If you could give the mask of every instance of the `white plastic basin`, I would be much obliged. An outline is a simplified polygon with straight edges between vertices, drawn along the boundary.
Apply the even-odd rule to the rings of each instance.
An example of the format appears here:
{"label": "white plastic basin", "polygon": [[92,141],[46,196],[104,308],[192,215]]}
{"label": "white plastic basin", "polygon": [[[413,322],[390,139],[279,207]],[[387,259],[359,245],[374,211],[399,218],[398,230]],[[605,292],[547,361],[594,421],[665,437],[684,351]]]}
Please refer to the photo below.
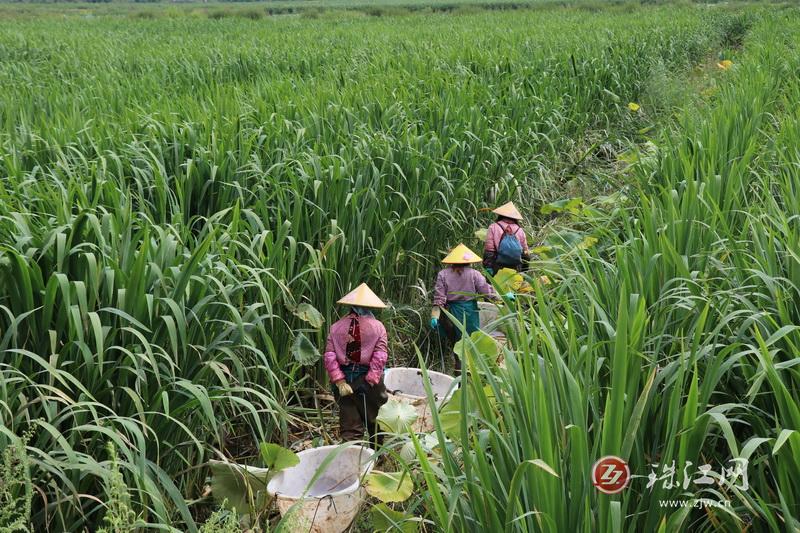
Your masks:
{"label": "white plastic basin", "polygon": [[487,332],[494,328],[489,328],[488,324],[498,319],[499,313],[499,307],[495,304],[490,302],[478,301],[479,313],[479,321],[481,329]]}
{"label": "white plastic basin", "polygon": [[[289,517],[289,531],[300,531],[312,533],[339,533],[347,529],[357,515],[365,497],[365,492],[362,486],[362,478],[372,470],[374,450],[366,447],[356,446],[343,447],[334,445],[315,448],[299,452],[300,463],[277,474],[268,484],[267,491],[275,497],[280,514],[284,517],[294,505],[298,504]],[[322,471],[318,472],[330,455],[335,455]]]}
{"label": "white plastic basin", "polygon": [[[411,429],[416,432],[428,432],[433,431],[433,421],[430,410],[430,406],[427,398],[421,369],[400,367],[389,369],[386,373],[384,381],[388,394],[396,400],[412,405],[417,412],[417,419]],[[454,378],[446,374],[433,371],[428,371],[432,391],[436,407],[439,407],[449,399],[454,390],[453,386]]]}

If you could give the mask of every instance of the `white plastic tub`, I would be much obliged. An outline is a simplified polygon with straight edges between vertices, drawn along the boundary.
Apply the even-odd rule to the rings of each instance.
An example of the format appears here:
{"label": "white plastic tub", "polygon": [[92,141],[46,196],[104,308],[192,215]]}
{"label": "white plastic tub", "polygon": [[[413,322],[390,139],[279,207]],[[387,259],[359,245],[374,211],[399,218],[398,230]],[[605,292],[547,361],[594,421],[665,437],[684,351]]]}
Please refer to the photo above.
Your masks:
{"label": "white plastic tub", "polygon": [[[400,367],[387,370],[384,381],[388,393],[390,397],[413,406],[417,412],[417,419],[411,429],[416,432],[428,432],[433,431],[433,421],[430,410],[430,406],[427,398],[421,369]],[[454,390],[453,384],[454,378],[446,374],[432,371],[428,371],[432,391],[437,408],[444,404],[450,397]]]}
{"label": "white plastic tub", "polygon": [[[339,533],[347,529],[357,515],[365,497],[365,492],[362,486],[362,478],[372,470],[374,450],[359,446],[342,447],[333,445],[309,449],[298,453],[301,463],[278,474],[268,483],[267,490],[275,498],[281,515],[285,516],[296,503],[300,502],[297,508],[291,513],[289,531],[313,533]],[[317,472],[330,455],[336,455],[325,467],[323,472]]]}
{"label": "white plastic tub", "polygon": [[483,331],[490,332],[494,328],[489,328],[488,325],[499,317],[499,307],[495,304],[490,302],[478,301],[479,313],[479,319],[480,327]]}

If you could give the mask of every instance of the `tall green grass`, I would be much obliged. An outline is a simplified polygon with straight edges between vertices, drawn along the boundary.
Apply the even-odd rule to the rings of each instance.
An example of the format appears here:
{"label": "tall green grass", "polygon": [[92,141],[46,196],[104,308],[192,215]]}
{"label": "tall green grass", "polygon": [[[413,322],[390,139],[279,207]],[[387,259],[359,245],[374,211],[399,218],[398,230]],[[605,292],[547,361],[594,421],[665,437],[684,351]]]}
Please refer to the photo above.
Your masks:
{"label": "tall green grass", "polygon": [[[338,297],[357,282],[367,281],[400,307],[420,303],[416,287],[430,279],[439,254],[471,231],[479,209],[499,198],[515,198],[530,215],[571,177],[575,151],[592,145],[597,136],[623,142],[640,127],[624,105],[641,97],[654,65],[681,72],[723,44],[731,15],[706,9],[674,8],[596,15],[571,11],[481,15],[406,17],[389,20],[141,20],[18,20],[0,29],[0,354],[0,446],[7,446],[32,427],[28,450],[34,487],[33,526],[35,530],[68,531],[97,528],[104,516],[106,495],[118,467],[131,489],[131,507],[142,522],[196,531],[207,460],[221,455],[250,460],[239,441],[286,440],[307,410],[308,393],[323,374],[301,368],[290,354],[293,340],[300,331],[321,344],[325,334],[294,315],[299,303],[310,303],[332,322]],[[584,257],[557,291],[559,306],[544,300],[529,341],[545,336],[553,366],[588,334],[587,348],[559,372],[570,410],[541,413],[542,436],[524,444],[525,454],[544,443],[552,448],[541,458],[549,464],[559,455],[547,437],[563,430],[557,421],[568,413],[575,427],[589,429],[587,417],[612,412],[601,450],[611,450],[633,408],[618,388],[608,401],[599,387],[611,376],[636,397],[647,378],[640,365],[676,348],[689,331],[669,329],[679,316],[663,315],[645,335],[646,311],[663,297],[651,280],[649,293],[634,283],[644,264],[620,262],[625,253],[639,258],[631,246],[620,246],[616,265],[605,257]],[[514,376],[538,410],[546,407],[545,387],[533,371]],[[462,528],[488,522],[469,513],[491,512],[466,499],[453,501]],[[580,522],[553,492],[545,492],[556,524]],[[751,375],[770,385],[782,375],[752,360]],[[742,191],[747,164],[737,165],[736,175],[716,192]],[[679,249],[665,268],[664,281],[684,276]],[[693,358],[661,375],[694,380]],[[695,300],[675,281],[675,314]],[[683,323],[702,341],[711,325]],[[583,403],[572,388],[596,382]],[[765,329],[766,349],[754,344],[753,353],[769,356],[772,339]],[[648,227],[644,221],[618,229],[634,235]],[[620,513],[611,505],[596,518],[604,523]],[[750,103],[764,120],[768,102]],[[585,450],[601,449],[585,434]],[[621,289],[616,280],[622,273],[632,279]],[[533,515],[521,515],[516,524],[532,524]],[[575,469],[590,457],[577,451]],[[740,229],[747,216],[726,222]],[[554,480],[543,478],[543,487],[555,491]],[[107,442],[113,443],[117,458],[108,457]],[[654,175],[673,175],[668,165]],[[662,232],[656,219],[647,231]],[[602,354],[611,366],[595,363]]]}
{"label": "tall green grass", "polygon": [[[800,27],[796,12],[768,16],[757,24],[734,59],[735,69],[715,74],[719,92],[707,103],[686,113],[659,142],[657,154],[647,154],[633,167],[628,194],[635,205],[581,221],[602,240],[596,247],[538,266],[559,281],[554,287],[540,287],[525,305],[505,317],[512,349],[505,352],[506,369],[499,369],[477,353],[469,357],[470,376],[460,399],[461,424],[456,430],[447,418],[436,423],[439,440],[449,438],[454,445],[439,447],[441,468],[427,467],[422,504],[441,530],[476,531],[794,531],[800,528],[798,465],[800,438],[800,376],[797,372],[798,272],[796,205],[798,174],[798,78],[789,74],[800,66],[796,45]],[[734,458],[747,459],[749,488],[740,490],[741,482],[703,487],[681,485],[684,465],[710,464],[718,474]],[[621,495],[603,495],[591,485],[591,464],[608,453],[627,459],[634,478]],[[675,462],[677,487],[647,486],[649,474]],[[663,501],[730,500],[729,508],[668,508]]]}

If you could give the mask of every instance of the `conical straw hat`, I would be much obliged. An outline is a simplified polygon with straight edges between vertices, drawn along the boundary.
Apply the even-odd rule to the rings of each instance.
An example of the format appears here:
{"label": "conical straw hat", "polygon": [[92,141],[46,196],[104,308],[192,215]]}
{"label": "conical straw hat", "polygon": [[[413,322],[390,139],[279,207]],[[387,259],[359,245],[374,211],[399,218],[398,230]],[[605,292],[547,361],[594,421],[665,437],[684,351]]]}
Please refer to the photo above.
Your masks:
{"label": "conical straw hat", "polygon": [[337,303],[344,305],[373,308],[386,308],[386,305],[364,282],[355,289],[340,299]]}
{"label": "conical straw hat", "polygon": [[509,202],[493,210],[493,213],[506,217],[517,220],[523,220],[523,217],[513,203],[514,202]]}
{"label": "conical straw hat", "polygon": [[442,263],[449,264],[465,264],[478,263],[482,261],[480,257],[463,244],[458,244],[442,261]]}

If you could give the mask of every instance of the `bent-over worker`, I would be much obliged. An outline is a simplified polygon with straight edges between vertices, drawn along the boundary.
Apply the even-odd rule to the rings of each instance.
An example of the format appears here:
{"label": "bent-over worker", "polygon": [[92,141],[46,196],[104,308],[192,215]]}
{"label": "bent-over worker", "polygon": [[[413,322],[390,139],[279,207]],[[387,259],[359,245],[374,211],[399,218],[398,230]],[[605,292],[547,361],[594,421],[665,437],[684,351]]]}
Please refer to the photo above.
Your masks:
{"label": "bent-over worker", "polygon": [[495,275],[501,268],[509,268],[520,271],[524,263],[530,261],[529,249],[525,232],[520,223],[523,217],[511,201],[492,211],[499,216],[488,228],[484,248],[483,263],[490,275]]}
{"label": "bent-over worker", "polygon": [[[431,313],[431,327],[444,333],[452,345],[461,338],[461,329],[445,315],[440,314],[442,306],[459,321],[465,325],[466,333],[470,334],[478,329],[480,325],[478,305],[476,299],[479,295],[484,295],[493,299],[497,299],[494,289],[481,272],[471,268],[469,264],[480,263],[481,259],[473,252],[463,244],[459,244],[441,261],[448,266],[438,273],[434,288],[433,305]],[[461,367],[461,362],[456,355],[455,368],[458,372]]]}
{"label": "bent-over worker", "polygon": [[340,437],[344,441],[363,439],[365,427],[370,442],[380,446],[381,439],[376,430],[376,419],[379,409],[388,399],[383,379],[383,371],[388,359],[388,341],[385,326],[373,316],[373,309],[382,309],[387,307],[367,285],[363,283],[336,303],[350,307],[350,312],[331,326],[324,355],[324,364],[334,388],[334,395],[339,406]]}

